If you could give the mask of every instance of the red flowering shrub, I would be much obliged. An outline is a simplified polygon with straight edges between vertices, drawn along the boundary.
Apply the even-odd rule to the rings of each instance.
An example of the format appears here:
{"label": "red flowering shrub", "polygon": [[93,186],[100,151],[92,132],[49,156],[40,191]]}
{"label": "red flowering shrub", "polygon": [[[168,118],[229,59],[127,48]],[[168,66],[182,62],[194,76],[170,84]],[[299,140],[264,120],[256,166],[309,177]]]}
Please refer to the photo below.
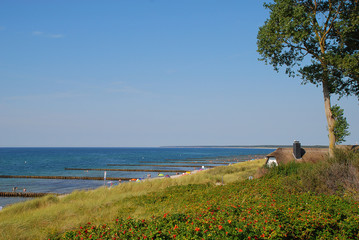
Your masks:
{"label": "red flowering shrub", "polygon": [[255,180],[250,180],[227,185],[214,187],[203,185],[195,185],[172,187],[162,192],[153,193],[136,199],[140,204],[150,208],[155,208],[157,203],[170,209],[149,219],[117,218],[113,223],[96,226],[88,224],[76,230],[64,233],[60,239],[209,239],[336,239],[359,239],[359,207],[357,202],[337,196],[320,195],[308,192],[303,192],[294,188],[283,187],[283,182],[287,181],[286,177],[275,178],[267,177]]}

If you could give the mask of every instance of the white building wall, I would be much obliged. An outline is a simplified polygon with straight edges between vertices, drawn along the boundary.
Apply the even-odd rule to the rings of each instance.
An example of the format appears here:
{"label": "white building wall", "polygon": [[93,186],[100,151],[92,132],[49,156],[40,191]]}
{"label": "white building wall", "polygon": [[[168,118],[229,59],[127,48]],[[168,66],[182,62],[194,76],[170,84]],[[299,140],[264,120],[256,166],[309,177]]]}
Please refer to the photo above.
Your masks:
{"label": "white building wall", "polygon": [[278,166],[278,164],[275,157],[269,157],[269,159],[267,161],[267,165],[270,166]]}

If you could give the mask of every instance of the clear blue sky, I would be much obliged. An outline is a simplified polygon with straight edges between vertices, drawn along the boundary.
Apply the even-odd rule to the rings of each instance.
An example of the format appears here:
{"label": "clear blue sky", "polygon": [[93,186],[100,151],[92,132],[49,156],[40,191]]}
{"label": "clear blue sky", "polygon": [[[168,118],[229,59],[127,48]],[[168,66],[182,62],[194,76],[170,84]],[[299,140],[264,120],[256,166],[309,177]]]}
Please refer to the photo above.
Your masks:
{"label": "clear blue sky", "polygon": [[[258,29],[269,15],[262,6],[264,1],[212,0],[151,0],[87,1],[80,0],[48,1],[23,1],[1,0],[0,8],[0,146],[94,146],[109,147],[191,145],[291,144],[295,140],[299,140],[304,144],[328,144],[323,100],[321,89],[311,85],[302,86],[300,79],[289,78],[284,72],[277,73],[258,59],[256,39]],[[339,100],[351,127],[351,136],[347,138],[348,145],[359,141],[359,108],[357,99],[352,97]]]}

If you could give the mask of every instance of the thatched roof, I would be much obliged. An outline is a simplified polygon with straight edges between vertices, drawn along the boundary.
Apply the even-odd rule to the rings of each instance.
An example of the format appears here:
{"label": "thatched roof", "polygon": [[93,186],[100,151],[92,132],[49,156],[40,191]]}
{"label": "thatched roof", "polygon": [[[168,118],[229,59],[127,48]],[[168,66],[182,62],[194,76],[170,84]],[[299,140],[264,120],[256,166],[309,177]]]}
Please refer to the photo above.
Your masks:
{"label": "thatched roof", "polygon": [[[328,148],[302,148],[301,151],[302,155],[301,159],[297,159],[297,161],[306,162],[315,162],[324,160],[325,158],[328,154]],[[275,157],[278,164],[285,164],[291,161],[292,161],[296,160],[293,154],[293,148],[278,148],[273,152],[267,155],[267,159],[269,159],[269,157]]]}

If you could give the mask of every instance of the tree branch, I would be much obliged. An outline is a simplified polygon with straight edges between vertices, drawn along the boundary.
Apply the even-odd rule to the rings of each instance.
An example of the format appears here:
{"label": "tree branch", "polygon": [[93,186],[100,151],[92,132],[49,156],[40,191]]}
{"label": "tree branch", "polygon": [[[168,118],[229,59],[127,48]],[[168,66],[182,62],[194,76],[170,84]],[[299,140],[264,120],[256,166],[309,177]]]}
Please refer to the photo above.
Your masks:
{"label": "tree branch", "polygon": [[318,39],[318,43],[319,42],[322,53],[326,52],[325,51],[325,50],[322,45],[321,42],[322,44],[321,40],[322,38],[319,33],[317,28],[319,25],[319,24],[316,18],[317,14],[317,4],[316,0],[314,0],[315,4],[315,7],[313,11],[314,16],[312,22],[313,26],[313,30]]}
{"label": "tree branch", "polygon": [[327,1],[329,2],[329,11],[328,16],[324,25],[324,28],[323,29],[325,33],[327,31],[327,27],[332,13],[332,2],[331,0]]}
{"label": "tree branch", "polygon": [[309,50],[309,49],[304,42],[303,46],[304,44],[304,47],[298,46],[296,46],[287,41],[284,41],[285,45],[286,43],[288,47],[300,50],[303,50],[307,52],[307,54],[303,54],[304,56],[308,54],[308,53],[314,56],[317,60],[321,61],[319,55],[315,54],[314,52]]}
{"label": "tree branch", "polygon": [[321,41],[323,45],[325,41],[326,35],[330,32],[334,25],[335,21],[337,18],[340,12],[341,4],[340,2],[335,15],[331,21],[329,28],[327,29],[330,18],[332,14],[332,6],[331,1],[329,1],[330,3],[328,18],[327,18],[324,29],[325,33],[323,35]]}

